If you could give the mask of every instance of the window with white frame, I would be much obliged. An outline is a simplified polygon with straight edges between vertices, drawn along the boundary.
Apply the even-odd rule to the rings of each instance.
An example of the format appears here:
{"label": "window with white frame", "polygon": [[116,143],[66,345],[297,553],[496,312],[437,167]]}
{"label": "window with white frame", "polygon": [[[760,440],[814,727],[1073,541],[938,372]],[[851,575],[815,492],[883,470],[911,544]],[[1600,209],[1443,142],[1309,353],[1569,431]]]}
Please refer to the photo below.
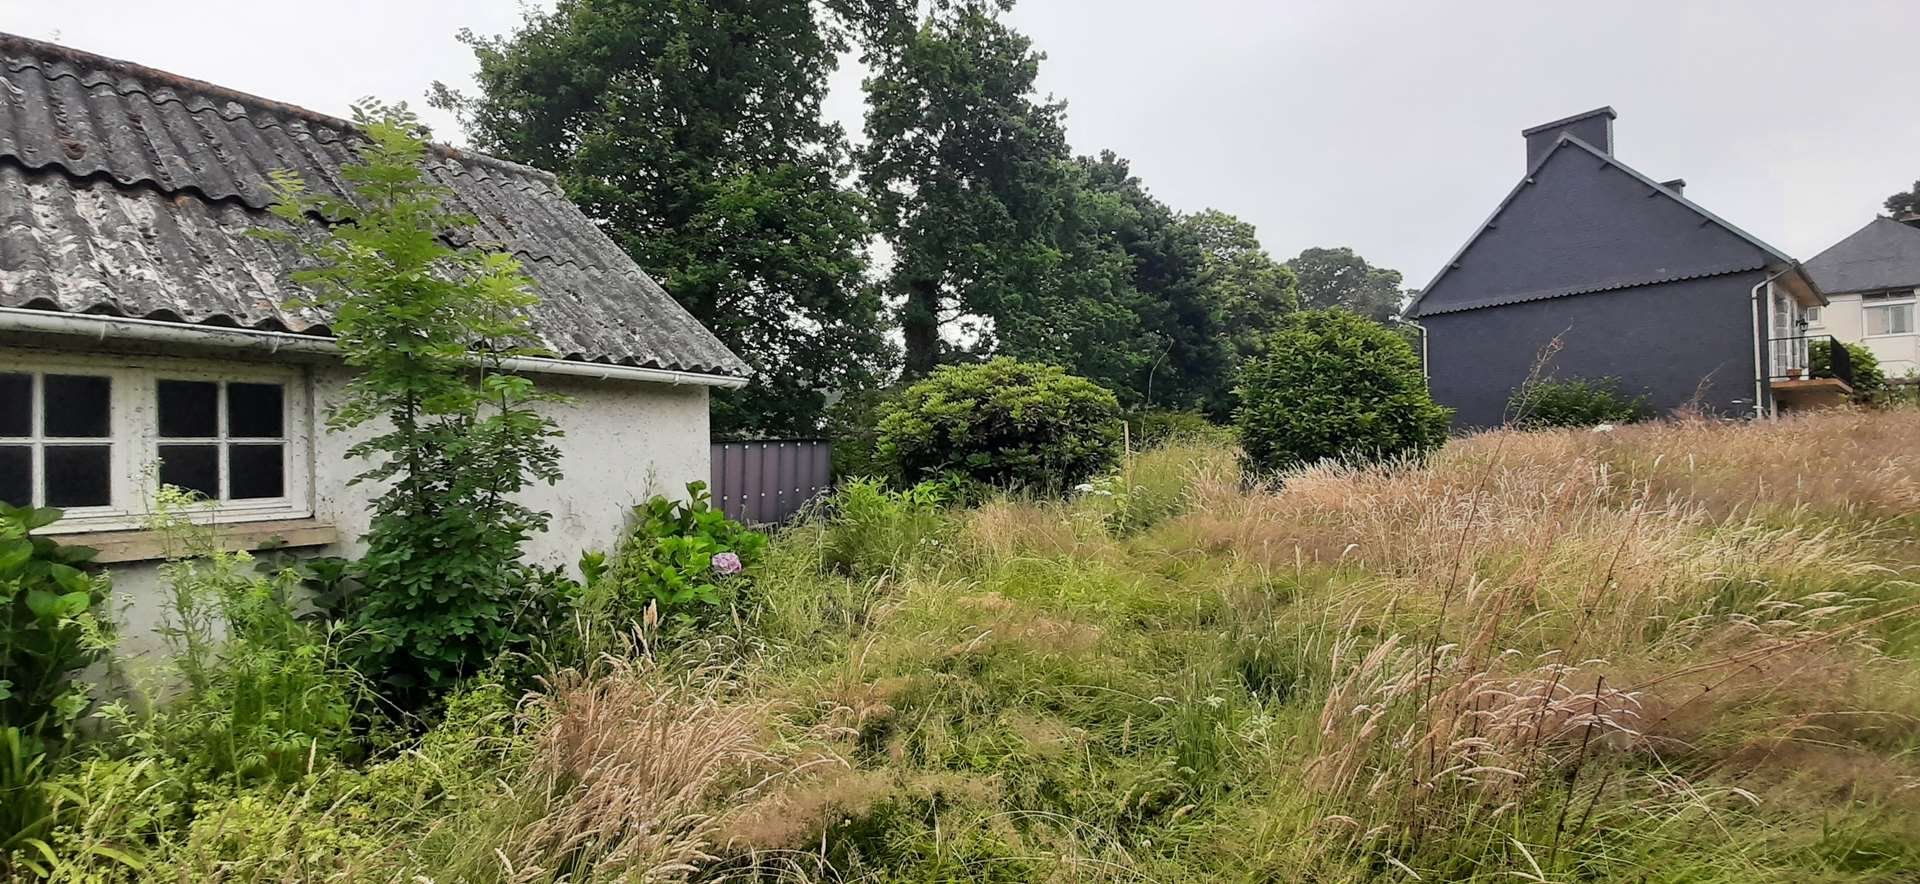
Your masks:
{"label": "window with white frame", "polygon": [[44,360],[0,358],[0,502],[62,508],[67,514],[51,531],[111,530],[139,527],[150,510],[153,491],[164,483],[194,493],[201,511],[227,522],[310,515],[307,395],[303,377],[296,369],[155,360],[102,366],[100,361],[51,357]]}
{"label": "window with white frame", "polygon": [[1915,297],[1911,289],[1864,295],[1862,299],[1865,336],[1901,335],[1914,333],[1914,319]]}
{"label": "window with white frame", "polygon": [[1818,327],[1822,325],[1822,308],[1818,306],[1803,307],[1801,313],[1801,320],[1804,325],[1811,327]]}

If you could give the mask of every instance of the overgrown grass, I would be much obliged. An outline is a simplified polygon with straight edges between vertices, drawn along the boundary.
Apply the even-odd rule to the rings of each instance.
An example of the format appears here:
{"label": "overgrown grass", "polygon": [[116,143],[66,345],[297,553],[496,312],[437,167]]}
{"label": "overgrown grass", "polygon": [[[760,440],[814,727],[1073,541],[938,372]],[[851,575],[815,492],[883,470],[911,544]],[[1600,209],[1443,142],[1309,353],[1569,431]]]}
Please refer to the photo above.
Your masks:
{"label": "overgrown grass", "polygon": [[298,784],[236,785],[183,811],[154,811],[177,786],[135,760],[102,758],[61,775],[74,800],[57,845],[67,873],[138,877],[118,854],[165,878],[234,880],[1289,881],[1439,880],[1910,881],[1920,877],[1920,535],[1920,411],[1815,414],[1771,424],[1653,423],[1597,432],[1490,433],[1454,442],[1428,462],[1376,469],[1318,467],[1253,482],[1218,443],[1170,442],[1069,501],[1001,499],[963,510],[943,508],[928,488],[905,496],[857,485],[813,520],[776,537],[747,608],[707,641],[664,648],[642,628],[626,653],[557,673],[525,700],[481,684],[459,698],[439,728],[370,764],[325,766]]}

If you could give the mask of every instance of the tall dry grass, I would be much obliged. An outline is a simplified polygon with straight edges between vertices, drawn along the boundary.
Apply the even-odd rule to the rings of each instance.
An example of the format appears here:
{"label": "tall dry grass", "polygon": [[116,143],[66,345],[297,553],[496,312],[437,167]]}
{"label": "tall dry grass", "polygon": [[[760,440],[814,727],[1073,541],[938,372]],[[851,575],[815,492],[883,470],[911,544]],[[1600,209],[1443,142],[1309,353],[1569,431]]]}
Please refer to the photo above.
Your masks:
{"label": "tall dry grass", "polygon": [[[1355,840],[1386,839],[1404,853],[1453,822],[1540,811],[1542,795],[1559,795],[1547,812],[1549,852],[1575,837],[1610,788],[1617,757],[1702,778],[1784,752],[1857,760],[1920,735],[1920,703],[1884,691],[1888,683],[1913,684],[1913,662],[1886,654],[1889,627],[1910,626],[1920,597],[1887,554],[1886,538],[1910,533],[1910,517],[1920,510],[1920,448],[1920,412],[1826,412],[1761,425],[1676,421],[1597,432],[1492,432],[1457,441],[1428,462],[1371,469],[1324,465],[1297,471],[1256,492],[1224,480],[1200,491],[1205,503],[1169,529],[1170,543],[1211,549],[1271,572],[1331,568],[1364,575],[1326,598],[1322,646],[1332,681],[1318,721],[1306,782],[1355,813],[1335,814]],[[1690,795],[1676,772],[1655,799]],[[1902,793],[1907,782],[1881,780],[1879,795]]]}
{"label": "tall dry grass", "polygon": [[604,880],[638,881],[681,879],[711,859],[722,811],[755,794],[785,770],[765,746],[770,704],[726,696],[734,685],[724,669],[699,666],[680,673],[665,672],[646,659],[608,658],[597,673],[564,672],[526,715],[544,722],[529,775],[517,788],[525,800],[518,817],[493,835],[491,847],[504,880],[515,882]]}

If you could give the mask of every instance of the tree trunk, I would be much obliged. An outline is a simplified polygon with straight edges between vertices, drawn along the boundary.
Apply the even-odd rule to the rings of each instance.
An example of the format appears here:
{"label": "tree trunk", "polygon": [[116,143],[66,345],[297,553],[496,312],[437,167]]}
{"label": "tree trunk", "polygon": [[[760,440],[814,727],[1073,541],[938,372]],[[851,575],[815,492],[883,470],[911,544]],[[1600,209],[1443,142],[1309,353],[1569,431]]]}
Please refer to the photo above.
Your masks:
{"label": "tree trunk", "polygon": [[909,379],[921,377],[931,372],[937,362],[939,350],[939,295],[936,282],[929,279],[914,279],[909,281],[907,288],[907,298],[902,311],[902,329],[904,341],[904,376]]}

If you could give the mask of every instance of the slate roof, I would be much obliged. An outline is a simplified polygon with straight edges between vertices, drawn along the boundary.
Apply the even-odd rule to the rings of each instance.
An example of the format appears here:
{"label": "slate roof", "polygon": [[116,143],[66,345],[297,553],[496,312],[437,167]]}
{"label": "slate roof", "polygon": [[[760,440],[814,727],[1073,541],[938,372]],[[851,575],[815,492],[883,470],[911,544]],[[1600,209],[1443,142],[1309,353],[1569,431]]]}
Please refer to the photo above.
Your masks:
{"label": "slate roof", "polygon": [[[1684,197],[1681,193],[1649,177],[1577,137],[1563,134],[1549,151],[1537,161],[1454,256],[1404,310],[1403,315],[1410,318],[1706,277],[1775,266],[1794,267],[1798,264],[1786,254]],[[1457,297],[1429,304],[1428,299],[1470,256],[1476,242],[1496,227],[1502,216],[1556,157],[1569,150],[1587,155],[1593,160],[1624,173],[1644,188],[1646,198],[1668,200],[1684,208],[1700,227],[1719,228],[1753,249],[1744,255],[1719,249],[1712,254],[1700,253],[1692,263],[1662,261],[1654,265],[1610,267],[1587,274],[1576,280],[1561,279],[1552,285],[1503,287],[1470,297]],[[1532,259],[1547,263],[1538,269],[1540,276],[1564,276],[1570,265],[1552,261],[1551,256],[1537,255]],[[1534,275],[1519,271],[1509,276]]]}
{"label": "slate roof", "polygon": [[1876,218],[1865,226],[1808,261],[1805,268],[1821,288],[1829,294],[1840,293],[1870,292],[1883,289],[1920,288],[1920,228],[1887,218]]}
{"label": "slate roof", "polygon": [[[291,248],[245,235],[250,227],[279,224],[269,213],[268,171],[291,168],[316,192],[343,194],[342,166],[352,161],[358,133],[349,122],[199,81],[31,39],[0,33],[0,306],[147,318],[182,323],[329,335],[326,316],[290,305],[297,290],[286,278],[299,260]],[[479,219],[473,238],[517,254],[540,295],[532,325],[552,355],[564,359],[744,377],[749,368],[678,304],[565,196],[551,174],[486,156],[435,145],[429,172],[454,193],[458,208]]]}

